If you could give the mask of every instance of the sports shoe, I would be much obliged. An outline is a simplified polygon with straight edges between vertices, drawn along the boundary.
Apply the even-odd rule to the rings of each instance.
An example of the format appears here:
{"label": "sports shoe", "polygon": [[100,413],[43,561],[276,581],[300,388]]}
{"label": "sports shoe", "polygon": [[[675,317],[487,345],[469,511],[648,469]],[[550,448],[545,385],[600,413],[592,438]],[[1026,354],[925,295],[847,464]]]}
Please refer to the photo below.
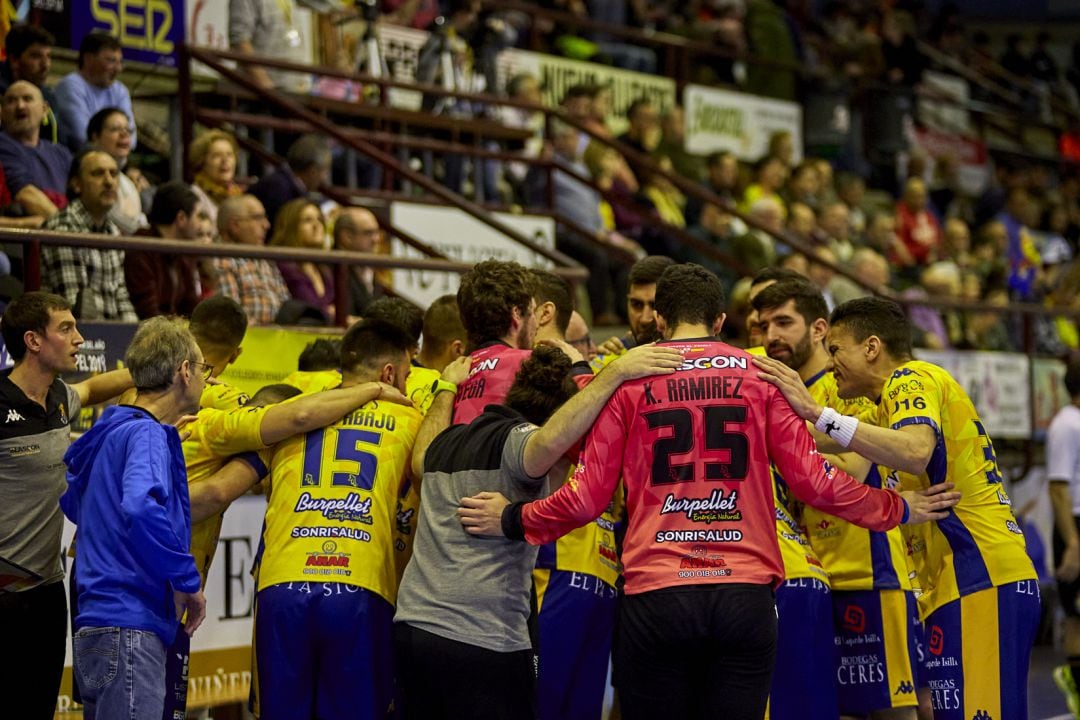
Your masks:
{"label": "sports shoe", "polygon": [[1062,665],[1054,668],[1052,675],[1054,682],[1065,697],[1068,708],[1075,718],[1080,719],[1080,698],[1072,671],[1069,665]]}

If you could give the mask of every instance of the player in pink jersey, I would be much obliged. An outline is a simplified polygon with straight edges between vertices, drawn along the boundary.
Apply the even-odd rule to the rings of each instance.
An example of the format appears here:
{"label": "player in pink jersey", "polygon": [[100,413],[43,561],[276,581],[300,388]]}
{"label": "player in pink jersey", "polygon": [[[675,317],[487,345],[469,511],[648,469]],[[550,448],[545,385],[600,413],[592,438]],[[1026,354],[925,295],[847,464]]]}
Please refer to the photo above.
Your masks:
{"label": "player in pink jersey", "polygon": [[758,719],[764,714],[775,656],[776,622],[773,589],[784,577],[776,536],[770,465],[774,461],[796,497],[859,524],[881,530],[906,522],[920,522],[946,516],[942,510],[955,504],[959,496],[946,490],[903,494],[870,488],[823,462],[805,425],[774,387],[759,379],[747,353],[713,339],[723,321],[723,290],[717,277],[700,266],[689,264],[670,267],[657,283],[656,310],[665,345],[682,351],[684,365],[671,377],[634,380],[619,387],[595,422],[574,477],[548,499],[510,505],[493,493],[463,499],[460,514],[467,529],[474,534],[504,534],[538,544],[549,541],[601,514],[620,475],[626,485],[629,520],[623,555],[626,582],[615,649],[616,680],[626,720],[662,717]]}

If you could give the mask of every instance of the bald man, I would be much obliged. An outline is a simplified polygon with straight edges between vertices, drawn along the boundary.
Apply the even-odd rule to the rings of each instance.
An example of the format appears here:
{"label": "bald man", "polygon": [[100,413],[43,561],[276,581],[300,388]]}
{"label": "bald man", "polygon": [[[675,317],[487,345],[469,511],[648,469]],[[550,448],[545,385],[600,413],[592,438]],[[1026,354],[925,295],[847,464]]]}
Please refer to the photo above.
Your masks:
{"label": "bald man", "polygon": [[[349,207],[343,209],[335,221],[333,232],[335,249],[358,252],[373,253],[382,238],[382,231],[375,215],[368,209],[357,207]],[[365,308],[379,293],[374,283],[374,272],[371,267],[355,265],[350,267],[349,290],[349,314],[353,316],[362,316]]]}
{"label": "bald man", "polygon": [[14,201],[20,203],[28,216],[50,217],[66,206],[66,183],[72,160],[71,154],[65,147],[43,140],[40,136],[42,121],[48,109],[39,88],[28,81],[17,81],[8,88],[0,103],[0,120],[2,127],[0,134],[0,164],[3,168],[7,186]]}

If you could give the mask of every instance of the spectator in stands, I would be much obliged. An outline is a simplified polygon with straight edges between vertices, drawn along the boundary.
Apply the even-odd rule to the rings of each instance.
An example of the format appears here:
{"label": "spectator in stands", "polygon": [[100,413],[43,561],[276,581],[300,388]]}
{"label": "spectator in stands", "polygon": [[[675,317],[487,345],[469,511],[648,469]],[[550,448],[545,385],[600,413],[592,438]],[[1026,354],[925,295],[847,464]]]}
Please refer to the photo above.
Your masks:
{"label": "spectator in stands", "polygon": [[911,265],[913,261],[905,246],[900,239],[896,231],[896,218],[895,213],[880,211],[873,214],[868,218],[865,237],[865,245],[890,259],[890,261],[901,266]]}
{"label": "spectator in stands", "polygon": [[912,87],[920,81],[926,62],[917,44],[914,34],[915,30],[913,17],[907,12],[895,10],[886,14],[882,27],[882,51],[885,63],[885,78],[890,83]]}
{"label": "spectator in stands", "polygon": [[[887,288],[889,284],[889,268],[888,263],[884,256],[870,248],[860,247],[854,251],[851,261],[851,270],[863,284],[872,288]],[[863,286],[845,277],[838,275],[830,282],[829,287],[835,303],[840,305],[850,300],[873,294]]]}
{"label": "spectator in stands", "polygon": [[779,200],[772,197],[759,197],[749,208],[748,216],[765,230],[753,226],[743,235],[734,240],[735,257],[753,274],[776,263],[777,254],[775,241],[770,233],[782,233],[784,220],[783,207]]}
{"label": "spectator in stands", "polygon": [[806,276],[821,292],[830,312],[837,304],[832,292],[831,285],[838,275],[833,268],[837,263],[836,255],[829,246],[821,246],[816,248],[812,257],[808,259],[807,272]]}
{"label": "spectator in stands", "polygon": [[1034,49],[1029,60],[1032,75],[1034,79],[1052,86],[1057,84],[1060,78],[1058,65],[1048,48],[1051,38],[1050,34],[1045,31],[1039,31],[1036,36]]}
{"label": "spectator in stands", "polygon": [[[333,224],[333,245],[335,249],[357,252],[373,253],[382,234],[376,215],[369,210],[358,207],[350,207],[342,210]],[[371,267],[360,265],[349,265],[349,316],[363,316],[365,310],[372,300],[381,294],[381,289],[375,282],[375,274]]]}
{"label": "spectator in stands", "polygon": [[39,88],[47,107],[44,122],[48,126],[47,139],[55,143],[59,140],[58,129],[55,111],[57,104],[55,93],[46,83],[51,67],[51,47],[57,43],[52,34],[37,25],[22,24],[11,27],[4,39],[4,43],[7,59],[0,64],[0,96],[16,81],[25,80]]}
{"label": "spectator in stands", "polygon": [[1009,270],[1008,288],[1012,296],[1017,300],[1030,302],[1036,299],[1039,282],[1039,274],[1041,267],[1041,261],[1030,230],[1037,220],[1037,209],[1028,191],[1023,186],[1016,186],[1008,194],[1005,210],[995,219],[1004,226],[1007,237],[1006,251]]}
{"label": "spectator in stands", "polygon": [[[327,250],[325,221],[318,205],[302,197],[288,202],[282,207],[269,244],[273,246],[286,247],[308,250]],[[333,271],[327,266],[308,261],[296,262],[278,260],[277,265],[292,298],[319,310],[327,320],[334,319],[335,288]]]}
{"label": "spectator in stands", "polygon": [[287,164],[277,168],[266,174],[247,191],[262,202],[273,228],[279,210],[288,202],[296,199],[309,197],[318,191],[320,186],[328,181],[331,164],[331,154],[326,139],[320,135],[308,134],[300,137],[290,147],[286,156]]}
{"label": "spectator in stands", "polygon": [[109,107],[118,108],[127,115],[132,128],[131,147],[136,147],[135,121],[129,90],[117,79],[123,67],[122,49],[119,40],[104,32],[96,31],[87,34],[83,39],[79,49],[78,68],[61,79],[56,89],[61,134],[60,141],[73,151],[78,151],[87,142],[87,129],[90,119],[97,111]]}
{"label": "spectator in stands", "polygon": [[[712,152],[706,159],[706,187],[719,197],[731,203],[734,208],[741,197],[739,186],[740,177],[738,160],[734,154],[728,151]],[[697,224],[703,205],[695,196],[691,196],[688,200],[686,212],[687,222],[692,225]]]}
{"label": "spectator in stands", "polygon": [[[537,110],[507,106],[502,106],[502,120],[506,126],[518,129],[527,129],[533,131],[533,136],[526,141],[520,156],[533,159],[539,157],[543,146],[544,113]],[[531,73],[518,73],[506,83],[506,93],[509,99],[517,102],[526,103],[539,107],[543,105],[539,79]],[[524,202],[524,190],[523,186],[529,167],[525,162],[510,162],[505,165],[504,177],[514,190],[515,198],[520,202]]]}
{"label": "spectator in stands", "polygon": [[[124,261],[124,273],[131,301],[140,319],[161,315],[176,315],[189,316],[199,302],[202,294],[196,256],[148,251],[128,251]],[[149,217],[150,227],[138,234],[147,237],[155,237],[171,240],[197,240],[201,227],[201,216],[205,216],[206,212],[198,196],[189,185],[180,181],[170,181],[160,186],[155,194]]]}
{"label": "spectator in stands", "polygon": [[381,18],[383,22],[410,27],[417,30],[426,30],[441,13],[438,0],[382,0],[381,7],[383,14]]}
{"label": "spectator in stands", "polygon": [[867,214],[863,206],[866,188],[865,181],[859,176],[853,173],[839,173],[836,178],[836,191],[837,199],[848,207],[850,229],[854,238],[863,238],[867,224]]}
{"label": "spectator in stands", "polygon": [[661,140],[655,151],[656,156],[669,158],[675,171],[682,177],[695,182],[703,182],[705,175],[705,167],[703,159],[698,155],[686,151],[685,120],[685,113],[683,107],[679,105],[673,105],[664,112],[661,117],[661,127],[662,133]]}
{"label": "spectator in stands", "polygon": [[[55,246],[44,246],[41,251],[42,288],[64,297],[73,307],[73,313],[79,320],[114,320],[134,323],[138,319],[130,300],[124,276],[124,252],[120,250]],[[67,207],[46,221],[43,229],[56,231],[118,235],[119,231],[108,217],[117,200],[119,168],[112,156],[100,150],[84,149],[72,162],[68,188],[73,199]]]}
{"label": "spectator in stands", "polygon": [[125,172],[127,163],[131,150],[131,140],[133,132],[128,116],[118,108],[106,108],[95,113],[88,123],[87,132],[90,146],[108,153],[113,157],[121,171],[118,180],[118,200],[110,214],[110,218],[123,235],[131,235],[149,226],[146,216],[143,212],[140,192],[135,183]]}
{"label": "spectator in stands", "polygon": [[0,167],[3,167],[8,189],[14,201],[21,205],[26,215],[44,219],[54,215],[67,204],[65,190],[72,157],[67,148],[41,139],[40,134],[46,106],[39,88],[28,81],[16,81],[5,91],[0,109]]}
{"label": "spectator in stands", "polygon": [[1006,38],[1006,48],[1000,57],[998,61],[1002,68],[1020,78],[1025,79],[1031,76],[1032,67],[1030,58],[1025,55],[1023,47],[1023,36],[1019,33],[1010,33]]}
{"label": "spectator in stands", "polygon": [[[963,328],[959,314],[950,310],[941,310],[929,304],[912,304],[908,308],[908,314],[914,328],[921,332],[921,338],[917,335],[915,339],[915,345],[935,349],[951,349],[963,341]],[[956,300],[961,298],[962,288],[961,274],[957,265],[948,259],[934,263],[922,271],[920,279],[920,286],[911,287],[901,295],[908,300],[931,300],[939,299]]]}
{"label": "spectator in stands", "polygon": [[[610,292],[614,284],[614,292],[620,296],[625,289],[625,269],[620,269],[613,263],[605,244],[644,254],[636,244],[618,233],[607,230],[600,212],[600,196],[595,190],[557,169],[553,174],[555,211],[589,234],[584,238],[571,227],[560,227],[556,237],[556,245],[559,250],[576,259],[591,270],[587,286],[595,324],[617,324]],[[571,126],[554,120],[549,124],[554,159],[582,175],[588,175],[588,171],[578,156],[578,132]],[[533,173],[533,179],[543,181],[547,173]],[[541,187],[534,190],[536,196],[543,197]]]}
{"label": "spectator in stands", "polygon": [[896,203],[896,216],[897,234],[910,259],[907,263],[901,253],[894,252],[889,261],[901,266],[903,275],[910,277],[937,259],[942,242],[941,229],[937,219],[929,210],[926,184],[919,178],[913,177],[906,182],[903,197]]}
{"label": "spectator in stands", "polygon": [[949,218],[945,223],[943,233],[943,241],[940,256],[953,260],[961,270],[971,269],[974,261],[971,251],[971,235],[967,223],[958,218]]}
{"label": "spectator in stands", "polygon": [[[228,32],[230,48],[243,54],[264,56],[278,59],[303,61],[303,56],[298,53],[303,44],[303,38],[299,30],[297,18],[297,6],[295,0],[228,0]],[[265,88],[276,88],[289,92],[306,92],[310,85],[310,75],[273,69],[251,64],[241,66],[247,71],[258,86]]]}
{"label": "spectator in stands", "polygon": [[[244,309],[251,323],[262,325],[274,322],[278,312],[289,297],[289,291],[277,267],[271,262],[261,259],[217,257],[211,263],[216,275],[215,279],[218,292],[238,301]],[[225,199],[218,208],[217,225],[221,242],[261,247],[264,243],[270,226],[260,200],[249,195],[240,195]]]}
{"label": "spectator in stands", "polygon": [[[662,133],[660,125],[659,111],[655,104],[647,98],[638,98],[628,108],[626,114],[629,125],[627,131],[615,138],[643,155],[650,155],[659,145]],[[647,172],[632,159],[628,159],[628,164],[640,183]]]}
{"label": "spectator in stands", "polygon": [[189,149],[189,160],[192,170],[195,174],[193,188],[207,207],[212,221],[217,225],[217,208],[227,198],[242,195],[244,191],[243,187],[235,181],[238,147],[235,138],[229,133],[219,130],[211,130],[204,133],[194,140]]}
{"label": "spectator in stands", "polygon": [[782,221],[786,216],[783,201],[778,192],[783,187],[787,174],[786,167],[783,161],[777,157],[769,155],[759,161],[755,171],[755,181],[747,187],[739,206],[739,210],[745,214],[750,212],[751,207],[760,199],[770,199],[779,209]]}
{"label": "spectator in stands", "polygon": [[[617,41],[611,34],[602,32],[592,32],[589,37],[596,44],[600,54],[610,61],[615,66],[631,71],[655,75],[657,71],[657,54],[651,47]],[[633,12],[643,4],[626,0],[592,0],[587,3],[589,16],[596,21],[621,27],[638,25]]]}
{"label": "spectator in stands", "polygon": [[[745,225],[725,209],[711,203],[705,205],[699,217],[699,223],[689,229],[691,234],[730,256],[735,257],[735,242],[745,231]],[[739,277],[738,270],[727,263],[721,263],[696,251],[691,247],[680,245],[674,257],[681,262],[693,262],[701,265],[713,272],[721,279],[726,291],[730,290]]]}
{"label": "spectator in stands", "polygon": [[745,25],[748,50],[753,53],[765,56],[786,66],[768,66],[757,63],[749,63],[747,68],[746,85],[747,91],[757,95],[788,100],[796,100],[797,75],[795,68],[798,62],[797,48],[790,20],[782,4],[769,0],[747,0],[746,5]]}
{"label": "spectator in stands", "polygon": [[810,207],[816,212],[822,207],[820,200],[821,180],[813,161],[805,159],[792,170],[782,196],[788,205],[794,202],[798,202]]}
{"label": "spectator in stands", "polygon": [[786,176],[786,171],[792,168],[794,157],[794,140],[791,132],[784,130],[772,133],[769,139],[766,153],[766,157],[778,160],[782,163],[785,170],[785,178]]}
{"label": "spectator in stands", "polygon": [[681,228],[686,228],[686,222],[683,210],[686,203],[686,198],[664,174],[674,172],[671,160],[665,156],[660,156],[655,159],[659,172],[646,172],[642,193],[653,205],[661,221],[665,224]]}
{"label": "spectator in stands", "polygon": [[855,246],[850,237],[850,220],[847,206],[841,202],[833,202],[823,207],[818,218],[818,225],[824,236],[825,241],[833,251],[840,262],[845,263],[851,259]]}
{"label": "spectator in stands", "polygon": [[803,241],[805,244],[812,245],[819,242],[817,220],[814,212],[809,206],[799,202],[794,202],[789,205],[786,226],[788,233]]}

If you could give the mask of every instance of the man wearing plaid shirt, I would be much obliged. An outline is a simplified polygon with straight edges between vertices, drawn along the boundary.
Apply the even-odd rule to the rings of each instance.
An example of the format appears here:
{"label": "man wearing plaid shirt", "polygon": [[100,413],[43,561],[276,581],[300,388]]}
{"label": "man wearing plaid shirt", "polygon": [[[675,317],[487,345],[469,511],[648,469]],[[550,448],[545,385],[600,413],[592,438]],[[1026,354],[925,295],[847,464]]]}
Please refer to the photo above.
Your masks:
{"label": "man wearing plaid shirt", "polygon": [[[291,296],[276,264],[261,259],[219,257],[213,259],[212,265],[216,273],[217,290],[221,294],[237,300],[242,306],[251,322],[255,324],[272,324],[282,305]],[[221,242],[259,246],[263,245],[270,226],[263,204],[253,195],[241,195],[225,199],[219,207],[217,218]]]}
{"label": "man wearing plaid shirt", "polygon": [[[123,251],[63,246],[47,246],[42,248],[42,288],[62,296],[73,306],[76,317],[83,320],[116,320],[130,322],[138,321],[125,284]],[[73,162],[69,185],[76,198],[63,210],[49,218],[43,226],[45,230],[120,235],[119,231],[107,216],[117,200],[119,170],[115,160],[107,153],[91,150],[80,153]]]}

